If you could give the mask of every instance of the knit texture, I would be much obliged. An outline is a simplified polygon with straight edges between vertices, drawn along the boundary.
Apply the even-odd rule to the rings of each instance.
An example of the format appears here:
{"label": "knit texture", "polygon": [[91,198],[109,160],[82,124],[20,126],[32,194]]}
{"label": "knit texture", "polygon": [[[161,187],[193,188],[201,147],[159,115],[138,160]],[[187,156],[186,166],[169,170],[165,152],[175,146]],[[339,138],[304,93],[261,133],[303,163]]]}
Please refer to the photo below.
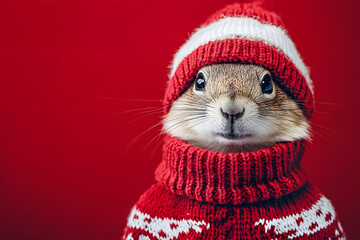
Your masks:
{"label": "knit texture", "polygon": [[136,239],[160,239],[164,240],[177,239],[346,239],[331,202],[306,180],[306,176],[299,163],[303,153],[304,142],[296,142],[280,143],[272,147],[247,153],[222,153],[209,151],[192,146],[181,140],[167,135],[165,141],[162,162],[155,173],[158,183],[152,186],[138,201],[130,214],[123,239],[129,240]]}
{"label": "knit texture", "polygon": [[273,147],[252,152],[234,153],[225,154],[218,152],[213,152],[190,145],[179,139],[174,137],[167,136],[165,139],[163,153],[163,160],[157,169],[156,174],[156,179],[160,182],[167,186],[168,189],[177,195],[181,195],[201,201],[224,204],[232,204],[251,203],[272,198],[278,198],[300,188],[306,182],[306,177],[305,173],[299,164],[304,148],[304,142],[294,142],[280,143]]}

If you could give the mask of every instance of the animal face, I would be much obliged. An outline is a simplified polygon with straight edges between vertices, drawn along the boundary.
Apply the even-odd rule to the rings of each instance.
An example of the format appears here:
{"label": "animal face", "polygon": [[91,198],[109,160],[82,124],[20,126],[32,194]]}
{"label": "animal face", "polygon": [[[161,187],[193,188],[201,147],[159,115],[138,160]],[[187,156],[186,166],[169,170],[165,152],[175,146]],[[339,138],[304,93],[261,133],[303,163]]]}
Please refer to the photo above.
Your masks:
{"label": "animal face", "polygon": [[173,104],[169,112],[164,119],[164,130],[172,135],[180,138],[194,145],[211,150],[225,152],[251,151],[257,149],[270,146],[281,141],[291,141],[309,137],[309,125],[302,111],[298,106],[280,87],[276,85],[270,72],[261,66],[236,63],[226,63],[204,66],[199,72],[191,85]]}

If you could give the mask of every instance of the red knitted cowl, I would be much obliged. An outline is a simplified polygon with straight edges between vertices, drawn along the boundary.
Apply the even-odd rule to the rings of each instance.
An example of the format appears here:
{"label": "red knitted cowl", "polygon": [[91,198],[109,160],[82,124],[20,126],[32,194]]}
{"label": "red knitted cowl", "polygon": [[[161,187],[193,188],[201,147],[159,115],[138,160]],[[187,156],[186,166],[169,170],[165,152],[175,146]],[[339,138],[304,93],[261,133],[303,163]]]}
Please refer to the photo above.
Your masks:
{"label": "red knitted cowl", "polygon": [[193,146],[175,137],[166,136],[163,149],[163,160],[157,169],[156,174],[156,179],[165,185],[169,190],[177,195],[182,195],[200,201],[224,204],[232,204],[251,203],[272,198],[278,198],[300,188],[306,182],[306,175],[304,171],[300,166],[300,161],[304,151],[304,141],[279,143],[272,147],[251,152],[233,153],[228,153],[214,152]]}

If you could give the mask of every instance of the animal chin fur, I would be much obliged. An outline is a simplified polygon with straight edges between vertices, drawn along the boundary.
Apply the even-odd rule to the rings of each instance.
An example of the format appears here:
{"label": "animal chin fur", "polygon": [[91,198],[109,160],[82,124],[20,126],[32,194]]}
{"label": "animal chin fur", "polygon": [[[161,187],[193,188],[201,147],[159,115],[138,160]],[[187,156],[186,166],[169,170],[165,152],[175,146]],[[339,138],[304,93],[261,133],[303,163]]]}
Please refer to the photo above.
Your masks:
{"label": "animal chin fur", "polygon": [[[272,146],[278,142],[292,141],[302,139],[310,139],[309,129],[309,125],[302,125],[290,127],[288,131],[277,132],[277,128],[276,123],[271,124],[273,132],[270,132],[266,129],[261,129],[261,125],[257,130],[257,134],[252,135],[251,137],[239,140],[229,140],[217,135],[212,130],[208,131],[211,127],[211,120],[202,122],[203,126],[204,127],[196,128],[196,125],[200,125],[201,119],[184,124],[177,127],[172,127],[171,121],[170,121],[165,117],[163,130],[169,134],[188,142],[189,144],[213,151],[226,152],[236,152],[251,151]],[[266,130],[262,132],[261,130]]]}

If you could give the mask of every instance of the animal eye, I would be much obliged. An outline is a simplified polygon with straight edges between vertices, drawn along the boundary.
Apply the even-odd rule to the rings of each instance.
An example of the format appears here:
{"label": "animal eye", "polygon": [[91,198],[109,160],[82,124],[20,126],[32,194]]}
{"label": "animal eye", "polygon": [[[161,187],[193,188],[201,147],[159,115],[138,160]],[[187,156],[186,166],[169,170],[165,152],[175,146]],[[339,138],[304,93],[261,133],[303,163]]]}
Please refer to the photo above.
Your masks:
{"label": "animal eye", "polygon": [[271,76],[268,74],[266,74],[263,78],[263,80],[261,82],[261,88],[263,93],[266,94],[271,94],[273,91],[273,85],[271,80]]}
{"label": "animal eye", "polygon": [[204,91],[205,89],[205,82],[206,84],[205,78],[203,74],[204,73],[199,73],[197,77],[196,76],[195,85],[195,90],[200,91]]}

